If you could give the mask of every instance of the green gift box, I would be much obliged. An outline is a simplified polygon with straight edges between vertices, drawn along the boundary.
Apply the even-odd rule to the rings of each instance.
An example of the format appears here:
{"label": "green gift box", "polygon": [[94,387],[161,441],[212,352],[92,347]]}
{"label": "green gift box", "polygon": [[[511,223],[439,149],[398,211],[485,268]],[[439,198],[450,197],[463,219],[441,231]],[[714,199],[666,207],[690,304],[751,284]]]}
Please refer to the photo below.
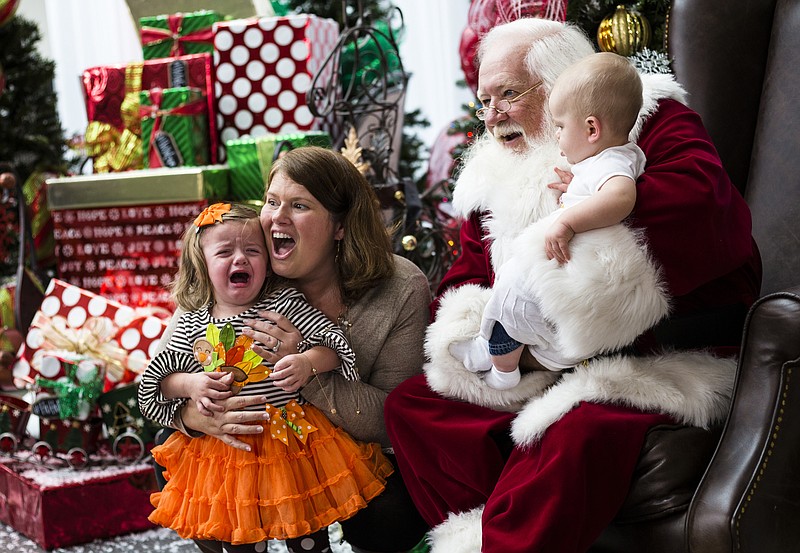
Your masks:
{"label": "green gift box", "polygon": [[265,187],[277,148],[282,149],[284,147],[293,148],[305,146],[317,146],[325,148],[332,148],[332,142],[328,133],[320,131],[308,131],[306,132],[264,136],[255,138],[247,137],[230,140],[226,142],[227,160],[230,170],[230,199],[234,201],[263,201]]}
{"label": "green gift box", "polygon": [[142,136],[142,148],[145,168],[167,167],[171,168],[184,166],[189,167],[203,166],[209,164],[209,151],[207,105],[204,94],[200,89],[188,87],[148,90],[140,92],[140,105]]}
{"label": "green gift box", "polygon": [[112,447],[116,444],[121,445],[120,443],[126,434],[133,434],[141,439],[144,445],[151,443],[159,427],[143,417],[139,408],[137,400],[138,382],[114,388],[100,395],[98,399],[98,404],[105,427]]}
{"label": "green gift box", "polygon": [[215,22],[224,20],[222,15],[215,11],[205,10],[189,13],[180,13],[143,17],[139,19],[143,58],[146,60],[178,56],[186,54],[207,53],[213,53],[213,38],[212,27]]}

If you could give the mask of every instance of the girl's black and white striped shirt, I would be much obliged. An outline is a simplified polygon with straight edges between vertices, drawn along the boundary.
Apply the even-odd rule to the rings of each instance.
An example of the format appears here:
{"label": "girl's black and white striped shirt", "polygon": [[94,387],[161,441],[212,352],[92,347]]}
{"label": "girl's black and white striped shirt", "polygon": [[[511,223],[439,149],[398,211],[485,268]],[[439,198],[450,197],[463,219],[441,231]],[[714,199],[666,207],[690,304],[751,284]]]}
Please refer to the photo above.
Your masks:
{"label": "girl's black and white striped shirt", "polygon": [[[165,349],[150,362],[141,379],[138,392],[140,410],[145,417],[165,426],[172,426],[176,414],[187,402],[188,398],[167,399],[161,394],[160,387],[161,381],[170,374],[177,372],[202,372],[203,368],[193,357],[193,346],[196,340],[205,338],[208,324],[213,323],[220,328],[229,322],[234,327],[237,336],[242,332],[244,319],[259,319],[258,311],[274,311],[283,315],[296,327],[303,337],[297,349],[301,353],[315,346],[324,346],[336,351],[342,363],[339,369],[348,380],[358,380],[359,376],[355,364],[355,355],[341,329],[315,308],[308,304],[303,295],[292,287],[277,292],[235,317],[220,319],[213,318],[206,307],[182,315]],[[298,392],[286,392],[275,386],[270,379],[249,383],[242,390],[241,395],[265,395],[273,406],[282,406],[294,399],[304,403]],[[261,410],[265,406],[259,405],[248,408],[252,410]]]}

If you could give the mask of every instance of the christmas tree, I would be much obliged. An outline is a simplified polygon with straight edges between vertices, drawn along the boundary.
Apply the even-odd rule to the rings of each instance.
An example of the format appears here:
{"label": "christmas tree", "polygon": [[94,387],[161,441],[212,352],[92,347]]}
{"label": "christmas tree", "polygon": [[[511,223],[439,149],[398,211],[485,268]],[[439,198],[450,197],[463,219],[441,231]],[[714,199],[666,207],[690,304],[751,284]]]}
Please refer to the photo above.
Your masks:
{"label": "christmas tree", "polygon": [[57,97],[53,88],[54,62],[43,58],[37,51],[36,46],[42,37],[36,24],[19,16],[15,16],[0,29],[0,61],[5,77],[5,89],[0,91],[0,161],[11,162],[23,182],[37,169],[57,170],[63,167],[66,144],[57,109]]}
{"label": "christmas tree", "polygon": [[[44,216],[42,171],[63,172],[66,145],[57,110],[57,98],[53,88],[54,62],[44,59],[37,51],[36,46],[41,37],[36,24],[19,16],[14,16],[0,27],[0,163],[16,172],[24,197],[32,225],[40,263],[44,266],[52,263],[52,236],[42,230],[48,225]],[[17,202],[22,200],[15,189],[4,189],[0,216],[1,232],[0,241],[0,275],[12,275],[16,272],[19,234],[17,215]]]}

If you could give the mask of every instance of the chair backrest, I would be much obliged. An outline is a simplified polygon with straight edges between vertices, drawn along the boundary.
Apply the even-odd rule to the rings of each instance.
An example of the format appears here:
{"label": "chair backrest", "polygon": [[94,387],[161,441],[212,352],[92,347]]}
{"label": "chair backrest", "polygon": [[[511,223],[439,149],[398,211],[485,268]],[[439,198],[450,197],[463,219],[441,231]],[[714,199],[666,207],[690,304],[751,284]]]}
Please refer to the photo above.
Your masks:
{"label": "chair backrest", "polygon": [[753,234],[761,251],[764,268],[762,295],[800,283],[800,236],[796,222],[800,216],[800,3],[795,0],[673,0],[668,33],[668,47],[677,79],[685,86],[689,94],[689,105],[700,114],[734,183],[746,198],[753,214]]}

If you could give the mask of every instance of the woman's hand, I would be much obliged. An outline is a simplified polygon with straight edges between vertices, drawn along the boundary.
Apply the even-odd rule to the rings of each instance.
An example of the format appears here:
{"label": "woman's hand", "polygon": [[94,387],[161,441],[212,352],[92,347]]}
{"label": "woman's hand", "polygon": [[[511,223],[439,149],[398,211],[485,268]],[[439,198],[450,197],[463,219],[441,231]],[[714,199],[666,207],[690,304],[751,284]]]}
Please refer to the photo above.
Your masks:
{"label": "woman's hand", "polygon": [[214,437],[235,448],[250,451],[250,446],[236,438],[237,435],[250,434],[259,434],[263,432],[261,422],[268,419],[268,415],[264,410],[254,411],[242,411],[245,407],[266,403],[267,398],[263,396],[235,396],[230,398],[217,401],[216,404],[222,406],[225,411],[219,412],[212,412],[211,416],[203,416],[192,402],[187,403],[181,412],[182,421],[185,427]]}
{"label": "woman's hand", "polygon": [[272,311],[262,311],[258,313],[262,320],[248,319],[243,321],[249,328],[244,329],[243,333],[256,341],[253,346],[252,350],[273,365],[285,356],[299,353],[297,347],[303,336],[291,322],[284,316]]}

